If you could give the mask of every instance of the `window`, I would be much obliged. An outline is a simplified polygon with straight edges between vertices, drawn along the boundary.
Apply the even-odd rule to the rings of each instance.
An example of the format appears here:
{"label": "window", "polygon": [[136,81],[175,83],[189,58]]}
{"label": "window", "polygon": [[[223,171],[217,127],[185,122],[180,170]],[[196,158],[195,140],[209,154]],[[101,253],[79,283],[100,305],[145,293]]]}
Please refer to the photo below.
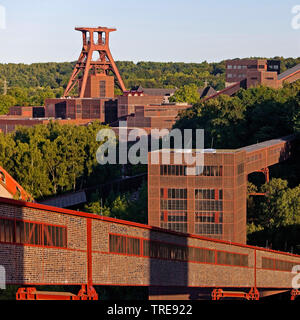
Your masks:
{"label": "window", "polygon": [[129,237],[124,235],[115,235],[109,234],[109,240],[110,244],[109,249],[109,253],[126,254],[146,257],[154,259],[161,259],[190,262],[216,264],[241,266],[245,267],[248,266],[248,255],[244,254],[235,253],[219,251],[213,249],[209,249],[197,247],[191,247],[178,244],[162,242],[153,240],[147,240]]}
{"label": "window", "polygon": [[240,164],[239,163],[237,170],[238,175],[242,174],[243,172],[244,174],[244,170],[245,168],[244,163]]}
{"label": "window", "polygon": [[100,97],[106,97],[106,81],[101,80],[100,83]]}
{"label": "window", "polygon": [[195,189],[195,199],[201,200],[206,199],[217,199],[215,200],[223,199],[223,190],[215,189]]}
{"label": "window", "polygon": [[187,210],[187,200],[167,200],[161,199],[161,210]]}
{"label": "window", "polygon": [[0,172],[0,181],[2,181],[5,185],[6,181],[5,174],[1,171]]}
{"label": "window", "polygon": [[223,225],[221,224],[208,224],[198,223],[200,224],[195,224],[195,232],[196,234],[205,235],[219,235],[223,234]]}
{"label": "window", "polygon": [[76,107],[76,112],[77,114],[81,114],[82,112],[82,106],[79,104],[77,104]]}
{"label": "window", "polygon": [[248,266],[248,256],[246,255],[239,254],[227,252],[219,251],[217,253],[217,264],[226,265],[244,266]]}
{"label": "window", "polygon": [[228,64],[227,69],[232,69],[232,65],[229,65]]}
{"label": "window", "polygon": [[268,269],[282,271],[286,271],[291,272],[293,267],[297,264],[296,263],[287,261],[270,258],[268,258],[262,257],[262,268],[264,269]]}
{"label": "window", "polygon": [[161,165],[160,168],[160,174],[163,176],[186,176],[186,166],[178,165]]}
{"label": "window", "polygon": [[26,222],[19,220],[0,219],[0,242],[7,243],[23,244],[53,247],[63,248],[67,248],[67,231],[66,227],[61,227],[29,222]]}
{"label": "window", "polygon": [[198,211],[223,211],[223,201],[219,200],[215,201],[217,200],[196,200],[195,203],[195,209]]}
{"label": "window", "polygon": [[110,234],[109,236],[110,252],[115,253],[125,254],[132,255],[140,255],[140,239],[130,237],[115,235]]}
{"label": "window", "polygon": [[161,189],[161,198],[178,199],[187,199],[187,189]]}

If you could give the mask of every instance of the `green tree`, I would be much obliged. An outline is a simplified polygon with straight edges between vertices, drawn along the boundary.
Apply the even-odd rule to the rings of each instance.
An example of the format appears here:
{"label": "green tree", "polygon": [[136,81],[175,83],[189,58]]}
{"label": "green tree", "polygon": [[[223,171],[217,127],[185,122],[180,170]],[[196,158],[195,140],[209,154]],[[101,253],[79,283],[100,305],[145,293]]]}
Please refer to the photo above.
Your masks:
{"label": "green tree", "polygon": [[198,87],[194,84],[188,84],[190,85],[185,85],[185,86],[177,90],[173,96],[169,99],[171,103],[172,102],[177,102],[181,103],[185,102],[188,103],[193,104],[197,103],[200,99],[200,95],[198,91]]}
{"label": "green tree", "polygon": [[4,115],[8,113],[9,112],[9,108],[16,105],[17,101],[16,100],[13,96],[9,95],[0,95],[0,114]]}

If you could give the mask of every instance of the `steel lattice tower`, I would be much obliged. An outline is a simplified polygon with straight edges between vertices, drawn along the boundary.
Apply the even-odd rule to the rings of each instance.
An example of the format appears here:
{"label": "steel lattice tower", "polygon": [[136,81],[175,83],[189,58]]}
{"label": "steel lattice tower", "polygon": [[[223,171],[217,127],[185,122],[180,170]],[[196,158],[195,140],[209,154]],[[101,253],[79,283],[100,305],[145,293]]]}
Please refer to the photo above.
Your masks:
{"label": "steel lattice tower", "polygon": [[[90,74],[99,74],[108,75],[111,71],[114,76],[116,85],[124,92],[126,89],[110,51],[109,46],[109,38],[110,32],[116,31],[116,29],[110,29],[105,27],[91,28],[79,27],[74,29],[82,32],[83,38],[83,46],[82,51],[76,64],[68,84],[64,93],[64,97],[67,97],[76,84],[79,84],[79,97],[83,99],[87,83],[87,80]],[[99,52],[99,59],[95,61],[93,59],[93,55],[95,52]]]}

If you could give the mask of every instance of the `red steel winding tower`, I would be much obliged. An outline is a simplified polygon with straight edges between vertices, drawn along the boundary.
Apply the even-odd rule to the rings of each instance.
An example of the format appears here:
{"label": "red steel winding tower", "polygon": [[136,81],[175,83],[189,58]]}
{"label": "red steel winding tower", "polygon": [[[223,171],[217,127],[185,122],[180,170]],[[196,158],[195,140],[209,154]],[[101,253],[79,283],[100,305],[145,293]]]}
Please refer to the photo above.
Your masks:
{"label": "red steel winding tower", "polygon": [[[79,27],[74,29],[82,32],[83,38],[83,46],[82,51],[76,64],[68,84],[64,93],[64,97],[68,96],[77,83],[78,84],[79,90],[79,98],[99,96],[98,97],[112,96],[114,91],[114,83],[124,92],[126,89],[110,51],[109,46],[109,33],[117,30],[104,27],[92,28]],[[95,53],[98,53],[96,59],[94,59]],[[112,73],[114,77],[108,75]]]}

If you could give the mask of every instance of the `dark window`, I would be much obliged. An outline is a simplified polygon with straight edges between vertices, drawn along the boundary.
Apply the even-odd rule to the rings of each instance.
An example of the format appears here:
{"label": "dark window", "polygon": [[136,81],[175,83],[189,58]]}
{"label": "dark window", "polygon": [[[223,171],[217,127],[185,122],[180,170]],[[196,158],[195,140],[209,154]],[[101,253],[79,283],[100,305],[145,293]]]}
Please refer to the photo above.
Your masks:
{"label": "dark window", "polygon": [[265,269],[269,269],[281,271],[287,271],[291,272],[293,267],[297,264],[296,263],[287,261],[269,258],[262,257],[262,268]]}
{"label": "dark window", "polygon": [[65,227],[59,227],[36,223],[26,222],[19,220],[14,220],[0,219],[0,242],[9,243],[24,244],[56,247],[63,248],[67,247],[67,231]]}
{"label": "dark window", "polygon": [[100,83],[100,97],[106,97],[106,81],[101,80]]}
{"label": "dark window", "polygon": [[76,112],[77,114],[81,114],[82,112],[82,107],[79,103],[77,106],[76,104]]}
{"label": "dark window", "polygon": [[130,254],[147,257],[155,259],[162,259],[182,261],[187,261],[204,263],[243,266],[248,266],[248,255],[218,251],[211,249],[192,247],[156,241],[138,239],[121,235],[109,235],[110,247],[110,253]]}
{"label": "dark window", "polygon": [[1,170],[0,172],[0,179],[5,185],[6,181],[5,175]]}
{"label": "dark window", "polygon": [[244,266],[248,266],[248,256],[239,254],[226,252],[220,251],[218,251],[217,254],[217,264],[226,265]]}
{"label": "dark window", "polygon": [[110,246],[110,252],[114,253],[118,253],[131,255],[135,255],[139,256],[140,254],[140,239],[135,238],[116,235],[111,235],[109,236]]}
{"label": "dark window", "polygon": [[160,174],[164,176],[186,176],[186,166],[176,165],[161,165],[160,168]]}
{"label": "dark window", "polygon": [[244,163],[240,164],[238,166],[237,172],[238,170],[238,175],[244,173],[245,169]]}

